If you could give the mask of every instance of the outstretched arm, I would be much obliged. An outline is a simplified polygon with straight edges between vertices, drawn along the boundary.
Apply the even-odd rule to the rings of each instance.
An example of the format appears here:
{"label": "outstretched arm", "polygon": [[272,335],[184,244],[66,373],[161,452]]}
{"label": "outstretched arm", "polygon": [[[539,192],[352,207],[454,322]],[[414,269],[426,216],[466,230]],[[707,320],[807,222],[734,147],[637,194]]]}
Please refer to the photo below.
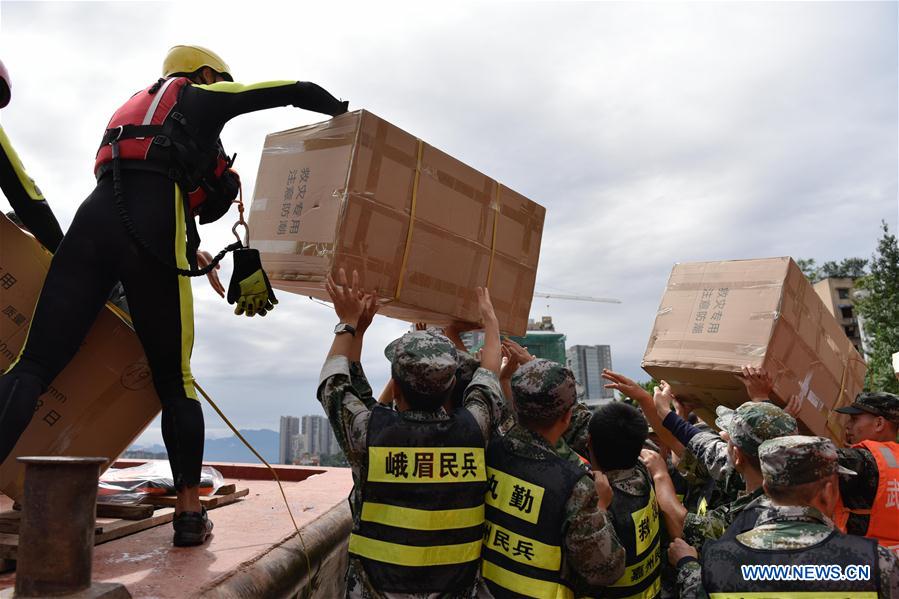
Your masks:
{"label": "outstretched arm", "polygon": [[1,126],[0,129],[0,187],[16,214],[28,230],[51,252],[55,252],[63,236],[60,226],[49,205],[37,186],[25,171],[22,163]]}
{"label": "outstretched arm", "polygon": [[204,85],[190,85],[185,87],[179,103],[189,122],[193,122],[205,134],[217,136],[222,126],[229,120],[239,115],[260,110],[291,105],[304,109],[332,116],[342,114],[348,110],[348,102],[339,100],[321,87],[311,82],[291,81],[272,81],[249,84],[225,81]]}

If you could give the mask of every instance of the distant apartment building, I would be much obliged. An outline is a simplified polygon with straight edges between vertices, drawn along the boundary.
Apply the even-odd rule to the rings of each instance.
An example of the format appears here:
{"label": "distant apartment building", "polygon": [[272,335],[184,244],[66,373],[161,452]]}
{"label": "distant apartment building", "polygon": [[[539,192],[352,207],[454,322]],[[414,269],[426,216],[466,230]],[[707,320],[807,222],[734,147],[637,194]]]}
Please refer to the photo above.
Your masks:
{"label": "distant apartment building", "polygon": [[293,460],[294,455],[292,443],[294,438],[300,431],[299,427],[300,423],[299,418],[292,416],[280,416],[279,447],[279,464],[291,464]]}
{"label": "distant apartment building", "polygon": [[340,451],[339,447],[330,425],[328,419],[322,416],[314,415],[307,415],[302,417],[301,432],[304,439],[303,447],[305,453],[312,455],[331,455]]}
{"label": "distant apartment building", "polygon": [[603,369],[612,369],[611,349],[610,345],[574,345],[566,350],[567,364],[574,374],[579,387],[583,390],[585,403],[590,407],[598,405],[603,401],[615,398],[613,390],[605,388],[601,374]]}
{"label": "distant apartment building", "polygon": [[282,416],[280,422],[279,449],[279,463],[286,464],[294,464],[304,457],[335,454],[341,451],[327,418],[317,415],[305,415],[300,418],[292,416]]}
{"label": "distant apartment building", "polygon": [[863,336],[862,325],[859,321],[852,297],[854,282],[853,278],[828,278],[817,282],[812,286],[829,311],[841,325],[846,335],[863,356]]}

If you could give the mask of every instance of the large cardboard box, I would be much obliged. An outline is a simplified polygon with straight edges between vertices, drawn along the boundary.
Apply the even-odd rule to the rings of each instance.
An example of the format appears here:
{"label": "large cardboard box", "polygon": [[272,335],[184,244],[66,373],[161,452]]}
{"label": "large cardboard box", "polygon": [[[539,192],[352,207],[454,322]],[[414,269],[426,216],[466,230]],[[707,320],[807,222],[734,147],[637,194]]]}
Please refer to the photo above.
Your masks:
{"label": "large cardboard box", "polygon": [[843,442],[843,417],[831,410],[851,402],[863,386],[866,367],[864,361],[793,260],[789,258],[678,264],[674,266],[662,300],[642,363],[644,369],[657,380],[665,379],[674,387],[675,394],[698,407],[697,412],[706,422],[713,423],[716,405],[735,407],[748,400],[745,389],[736,375],[744,364],[767,369],[774,379],[774,393],[783,403],[797,393],[803,400],[799,419],[812,433]]}
{"label": "large cardboard box", "polygon": [[[111,461],[102,470],[111,464],[159,413],[161,407],[151,382],[150,372],[140,343],[128,323],[108,306],[102,311],[75,357],[40,398],[33,418],[10,455],[0,466],[0,491],[16,500],[22,500],[24,470],[15,457],[27,455],[105,456]],[[0,355],[0,372],[4,371],[17,357],[24,342],[36,302],[52,257],[29,235],[23,232],[4,216],[0,215]]]}
{"label": "large cardboard box", "polygon": [[358,110],[323,122],[266,136],[250,216],[251,244],[262,252],[263,263],[275,288],[327,300],[323,284],[327,272],[359,270],[367,289],[374,289],[386,302],[380,313],[409,321],[444,325],[453,320],[479,321],[474,286],[488,286],[503,332],[516,335],[525,333],[537,268],[545,209],[505,186],[370,113]]}

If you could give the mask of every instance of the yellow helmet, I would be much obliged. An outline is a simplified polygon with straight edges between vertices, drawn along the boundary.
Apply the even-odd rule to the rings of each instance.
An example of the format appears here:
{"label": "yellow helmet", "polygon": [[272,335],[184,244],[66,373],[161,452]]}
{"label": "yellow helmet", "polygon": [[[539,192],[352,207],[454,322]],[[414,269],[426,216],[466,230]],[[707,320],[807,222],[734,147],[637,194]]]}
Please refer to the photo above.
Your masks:
{"label": "yellow helmet", "polygon": [[177,73],[191,73],[203,67],[209,67],[223,76],[229,81],[233,80],[228,65],[215,53],[210,50],[200,46],[190,45],[177,45],[170,49],[163,63],[163,76],[168,77]]}

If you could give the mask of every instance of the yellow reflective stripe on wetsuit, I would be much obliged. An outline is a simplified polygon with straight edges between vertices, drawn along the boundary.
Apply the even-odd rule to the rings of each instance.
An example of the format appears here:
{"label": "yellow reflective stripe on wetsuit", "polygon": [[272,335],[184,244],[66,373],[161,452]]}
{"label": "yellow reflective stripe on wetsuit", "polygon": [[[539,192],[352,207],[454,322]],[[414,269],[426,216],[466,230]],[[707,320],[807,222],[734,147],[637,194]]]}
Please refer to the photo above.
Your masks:
{"label": "yellow reflective stripe on wetsuit", "polygon": [[562,584],[542,580],[520,575],[488,561],[483,561],[481,571],[483,577],[507,589],[524,597],[533,597],[539,599],[573,599],[574,595],[571,589]]}
{"label": "yellow reflective stripe on wetsuit", "polygon": [[[199,401],[195,388],[190,363],[194,338],[194,326],[193,301],[191,283],[188,277],[178,275],[181,348],[180,358],[183,390],[188,397]],[[174,248],[176,265],[183,269],[189,269],[190,265],[187,258],[187,238],[184,199],[179,185],[174,183],[175,236]]]}
{"label": "yellow reflective stripe on wetsuit", "polygon": [[41,192],[32,178],[28,176],[20,159],[10,142],[2,127],[0,127],[0,146],[2,146],[2,150],[6,155],[22,187],[32,200],[41,201],[45,199]]}
{"label": "yellow reflective stripe on wetsuit", "polygon": [[236,82],[229,82],[223,81],[210,84],[194,84],[195,88],[213,92],[229,93],[233,94],[284,86],[296,84],[296,80],[279,80],[275,81],[260,82],[252,84],[244,84]]}

